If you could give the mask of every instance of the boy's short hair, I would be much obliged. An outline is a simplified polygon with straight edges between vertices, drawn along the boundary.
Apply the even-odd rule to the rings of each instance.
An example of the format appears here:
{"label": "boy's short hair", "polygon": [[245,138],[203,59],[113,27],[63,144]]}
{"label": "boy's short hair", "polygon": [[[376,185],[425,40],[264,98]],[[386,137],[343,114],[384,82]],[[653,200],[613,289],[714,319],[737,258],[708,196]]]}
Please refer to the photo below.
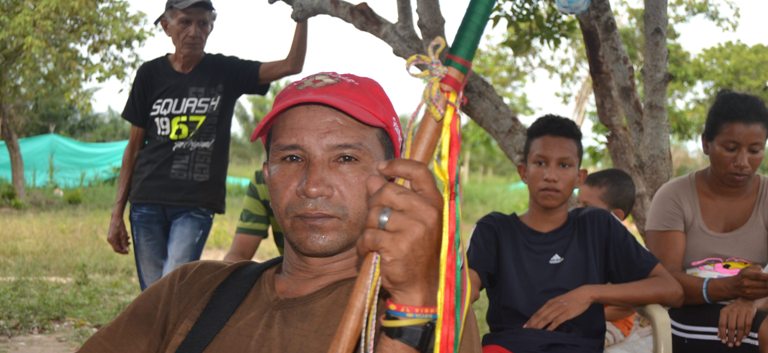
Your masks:
{"label": "boy's short hair", "polygon": [[713,141],[720,131],[723,125],[730,123],[761,124],[768,132],[768,110],[763,100],[756,96],[724,89],[719,91],[712,105],[709,109],[702,134],[704,140],[709,142]]}
{"label": "boy's short hair", "polygon": [[537,119],[527,130],[523,153],[523,163],[527,163],[528,156],[532,142],[536,139],[545,136],[561,137],[573,140],[577,147],[577,155],[580,166],[583,154],[582,138],[582,134],[575,122],[567,118],[560,116],[551,114],[547,114]]}
{"label": "boy's short hair", "polygon": [[630,175],[621,169],[611,168],[588,174],[584,184],[594,188],[601,189],[601,194],[599,198],[611,209],[619,209],[623,211],[625,215],[629,215],[634,205],[636,194],[635,185]]}

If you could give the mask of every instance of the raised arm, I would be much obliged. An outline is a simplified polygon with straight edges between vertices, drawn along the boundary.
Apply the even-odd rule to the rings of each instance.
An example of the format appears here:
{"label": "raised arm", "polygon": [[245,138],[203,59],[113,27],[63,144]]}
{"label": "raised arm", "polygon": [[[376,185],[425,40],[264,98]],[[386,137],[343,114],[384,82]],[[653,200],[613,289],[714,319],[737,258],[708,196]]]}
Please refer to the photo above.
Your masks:
{"label": "raised arm", "polygon": [[128,198],[131,180],[136,160],[144,140],[145,133],[144,129],[136,126],[132,126],[130,132],[129,140],[125,150],[118,178],[117,191],[108,232],[107,240],[115,252],[122,254],[127,254],[130,243],[124,220],[124,213]]}
{"label": "raised arm", "polygon": [[291,47],[288,54],[285,59],[262,63],[259,70],[259,84],[266,84],[290,75],[297,74],[302,71],[305,59],[307,46],[308,24],[306,19],[302,21],[297,22]]}

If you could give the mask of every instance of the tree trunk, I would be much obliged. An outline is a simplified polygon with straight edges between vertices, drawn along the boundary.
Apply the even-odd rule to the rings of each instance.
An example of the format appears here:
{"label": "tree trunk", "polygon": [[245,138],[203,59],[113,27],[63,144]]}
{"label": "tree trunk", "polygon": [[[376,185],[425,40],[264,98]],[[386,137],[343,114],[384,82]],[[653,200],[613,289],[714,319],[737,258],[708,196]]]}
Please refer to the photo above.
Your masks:
{"label": "tree trunk", "polygon": [[666,111],[666,89],[668,80],[666,43],[667,1],[646,1],[644,20],[646,27],[646,46],[644,51],[645,67],[643,71],[645,94],[645,101],[641,103],[635,81],[634,69],[621,41],[612,11],[608,0],[594,0],[589,11],[578,16],[580,26],[584,40],[592,79],[598,118],[611,131],[607,138],[608,149],[615,167],[625,170],[632,176],[636,186],[636,200],[632,215],[641,234],[645,232],[646,214],[654,193],[671,175],[671,155],[669,151],[669,130]]}
{"label": "tree trunk", "polygon": [[17,135],[14,130],[13,116],[10,108],[6,105],[0,103],[0,135],[6,144],[11,163],[12,175],[12,183],[17,194],[17,198],[21,199],[25,199],[25,186],[23,161]]}

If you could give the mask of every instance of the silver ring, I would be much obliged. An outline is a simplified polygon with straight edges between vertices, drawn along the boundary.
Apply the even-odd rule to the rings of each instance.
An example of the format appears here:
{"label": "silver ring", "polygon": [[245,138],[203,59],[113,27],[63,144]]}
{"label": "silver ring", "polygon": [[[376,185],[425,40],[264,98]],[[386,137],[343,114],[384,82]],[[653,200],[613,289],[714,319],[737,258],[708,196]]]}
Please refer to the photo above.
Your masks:
{"label": "silver ring", "polygon": [[385,228],[390,218],[392,211],[392,209],[388,207],[383,207],[378,217],[378,228],[382,230],[385,230]]}

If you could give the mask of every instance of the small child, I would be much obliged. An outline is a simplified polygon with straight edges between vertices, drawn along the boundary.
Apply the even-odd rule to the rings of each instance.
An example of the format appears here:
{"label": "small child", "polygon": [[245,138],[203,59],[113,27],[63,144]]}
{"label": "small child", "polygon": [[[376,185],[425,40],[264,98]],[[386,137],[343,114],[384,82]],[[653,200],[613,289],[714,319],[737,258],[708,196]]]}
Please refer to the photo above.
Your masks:
{"label": "small child", "polygon": [[[612,168],[589,174],[584,184],[580,186],[577,198],[579,207],[595,207],[604,209],[609,211],[622,221],[628,217],[634,205],[635,199],[635,185],[630,175],[620,169]],[[605,305],[605,314],[607,323],[606,346],[612,345],[623,341],[628,337],[634,328],[636,315],[634,310],[628,307]]]}

